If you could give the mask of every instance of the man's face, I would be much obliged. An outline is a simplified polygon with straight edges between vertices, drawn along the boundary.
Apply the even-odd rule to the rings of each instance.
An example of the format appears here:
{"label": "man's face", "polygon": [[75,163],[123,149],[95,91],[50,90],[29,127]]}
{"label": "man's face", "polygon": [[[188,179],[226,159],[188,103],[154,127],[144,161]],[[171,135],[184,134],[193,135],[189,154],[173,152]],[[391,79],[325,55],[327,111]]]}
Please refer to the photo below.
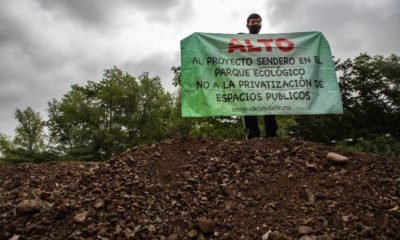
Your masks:
{"label": "man's face", "polygon": [[258,34],[260,30],[262,25],[261,26],[261,21],[263,21],[259,18],[253,18],[249,19],[249,20],[247,24],[247,28],[248,28],[250,33],[253,34]]}

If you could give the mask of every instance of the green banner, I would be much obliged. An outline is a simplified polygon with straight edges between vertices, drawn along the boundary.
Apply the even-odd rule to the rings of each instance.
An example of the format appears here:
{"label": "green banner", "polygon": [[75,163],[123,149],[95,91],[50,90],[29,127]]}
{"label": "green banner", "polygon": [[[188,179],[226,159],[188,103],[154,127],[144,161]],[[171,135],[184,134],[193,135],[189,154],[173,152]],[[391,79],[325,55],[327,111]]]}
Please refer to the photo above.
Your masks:
{"label": "green banner", "polygon": [[301,32],[299,33],[271,34],[229,34],[207,33],[194,33],[181,41],[181,82],[182,116],[187,117],[222,116],[264,115],[333,114],[343,114],[341,96],[329,44],[321,32]]}

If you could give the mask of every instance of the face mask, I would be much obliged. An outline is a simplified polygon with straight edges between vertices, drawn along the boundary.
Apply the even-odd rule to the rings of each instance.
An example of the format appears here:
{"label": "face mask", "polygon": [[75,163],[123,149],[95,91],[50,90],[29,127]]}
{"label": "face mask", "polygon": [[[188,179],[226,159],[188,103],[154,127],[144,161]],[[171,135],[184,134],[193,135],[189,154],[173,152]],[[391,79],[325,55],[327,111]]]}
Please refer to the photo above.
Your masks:
{"label": "face mask", "polygon": [[251,34],[258,34],[261,28],[261,25],[255,24],[251,25],[248,26],[248,27]]}

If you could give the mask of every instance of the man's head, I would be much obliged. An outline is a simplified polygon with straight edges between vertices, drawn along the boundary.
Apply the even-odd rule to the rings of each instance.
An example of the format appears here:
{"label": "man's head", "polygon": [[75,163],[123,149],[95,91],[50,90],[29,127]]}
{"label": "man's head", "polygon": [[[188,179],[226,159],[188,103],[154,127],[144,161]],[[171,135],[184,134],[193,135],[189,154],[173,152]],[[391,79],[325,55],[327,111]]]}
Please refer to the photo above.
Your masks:
{"label": "man's head", "polygon": [[261,24],[262,20],[259,14],[255,13],[251,14],[250,14],[247,19],[247,23],[246,25],[249,30],[249,33],[254,34],[258,34],[260,30],[262,25]]}

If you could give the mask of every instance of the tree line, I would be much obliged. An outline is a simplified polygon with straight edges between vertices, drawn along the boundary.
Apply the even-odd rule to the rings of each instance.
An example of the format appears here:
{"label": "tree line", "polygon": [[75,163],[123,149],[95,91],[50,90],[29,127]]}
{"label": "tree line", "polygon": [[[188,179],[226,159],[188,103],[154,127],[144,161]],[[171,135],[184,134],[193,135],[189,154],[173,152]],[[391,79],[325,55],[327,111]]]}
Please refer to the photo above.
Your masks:
{"label": "tree line", "polygon": [[[105,160],[132,147],[157,141],[169,137],[180,137],[201,136],[222,139],[243,139],[244,131],[240,117],[182,118],[179,90],[180,82],[180,67],[171,67],[174,74],[173,85],[179,89],[175,94],[168,93],[162,88],[160,77],[151,77],[148,72],[136,77],[114,67],[104,71],[103,79],[98,82],[88,81],[85,86],[72,85],[70,90],[60,99],[53,99],[48,102],[48,120],[44,121],[38,112],[29,107],[23,110],[16,109],[14,117],[18,123],[13,139],[0,133],[0,152],[2,162],[22,162],[31,161],[36,162],[56,160]],[[363,53],[353,59],[337,60],[335,64],[340,86],[344,111],[344,115],[317,115],[279,116],[278,121],[280,128],[278,133],[280,137],[295,137],[326,144],[332,144],[345,149],[376,152],[388,155],[400,155],[400,67],[400,57],[394,54],[387,57],[370,55]]]}

